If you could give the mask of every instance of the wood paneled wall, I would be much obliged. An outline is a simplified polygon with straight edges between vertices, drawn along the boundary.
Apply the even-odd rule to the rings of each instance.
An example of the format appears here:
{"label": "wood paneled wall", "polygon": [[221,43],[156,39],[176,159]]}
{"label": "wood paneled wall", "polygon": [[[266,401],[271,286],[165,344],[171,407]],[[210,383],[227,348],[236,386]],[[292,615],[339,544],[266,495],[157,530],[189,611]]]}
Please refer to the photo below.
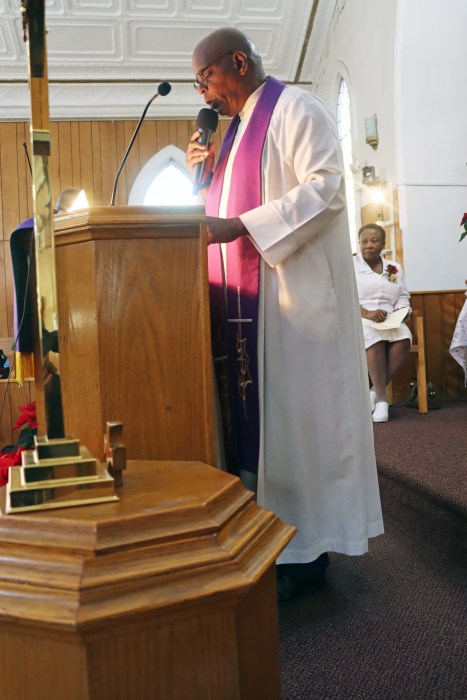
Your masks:
{"label": "wood paneled wall", "polygon": [[[109,203],[116,172],[136,126],[136,121],[51,122],[52,144],[50,167],[53,194],[55,199],[64,188],[84,188],[91,206]],[[13,338],[13,287],[9,240],[12,231],[23,220],[32,215],[32,186],[24,143],[30,152],[29,124],[22,122],[5,122],[0,124],[0,338],[4,339],[4,351],[8,354]],[[435,293],[418,293],[413,296],[414,305],[425,317],[429,379],[437,385],[443,396],[465,395],[462,372],[447,353],[456,319],[465,298],[461,291]],[[172,144],[185,151],[189,139],[195,128],[195,120],[149,120],[144,122],[119,182],[116,203],[125,204],[130,190],[139,171],[151,157],[167,145]],[[412,374],[412,368],[406,367],[395,385],[395,400],[400,399]],[[222,119],[216,137],[218,145],[225,131],[228,123]]]}
{"label": "wood paneled wall", "polygon": [[[461,290],[438,292],[412,292],[411,297],[411,306],[424,320],[426,347],[427,380],[435,385],[441,397],[446,398],[467,397],[467,391],[464,385],[464,374],[462,368],[449,354],[449,350],[457,319],[466,299],[465,292]],[[393,401],[398,402],[405,400],[409,383],[416,374],[415,355],[411,354],[393,383]]]}

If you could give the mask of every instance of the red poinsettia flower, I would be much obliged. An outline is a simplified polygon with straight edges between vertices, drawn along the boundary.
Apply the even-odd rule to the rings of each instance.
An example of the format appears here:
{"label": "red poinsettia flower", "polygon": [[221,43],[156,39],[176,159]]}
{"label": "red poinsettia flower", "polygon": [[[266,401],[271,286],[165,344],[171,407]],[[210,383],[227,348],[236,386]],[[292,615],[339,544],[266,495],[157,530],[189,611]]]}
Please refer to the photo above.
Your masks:
{"label": "red poinsettia flower", "polygon": [[36,403],[32,402],[19,407],[22,413],[13,426],[13,429],[16,429],[26,424],[32,429],[37,429]]}
{"label": "red poinsettia flower", "polygon": [[464,227],[464,231],[461,234],[459,241],[460,243],[467,235],[467,213],[464,213],[462,220],[460,225]]}
{"label": "red poinsettia flower", "polygon": [[12,452],[8,452],[0,455],[0,487],[5,486],[8,481],[8,472],[9,468],[13,466],[17,466],[21,465],[21,454],[24,450],[22,446],[19,446],[18,449]]}

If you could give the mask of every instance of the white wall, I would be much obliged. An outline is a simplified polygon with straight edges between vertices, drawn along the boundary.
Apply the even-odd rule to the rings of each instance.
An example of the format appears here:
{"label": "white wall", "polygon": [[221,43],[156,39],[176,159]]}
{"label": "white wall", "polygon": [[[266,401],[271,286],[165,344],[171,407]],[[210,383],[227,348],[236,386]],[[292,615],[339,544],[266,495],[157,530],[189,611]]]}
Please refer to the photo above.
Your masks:
{"label": "white wall", "polygon": [[[354,157],[362,161],[364,165],[374,165],[378,175],[389,182],[395,180],[394,125],[394,38],[396,19],[397,0],[347,0],[342,12],[334,18],[334,25],[329,36],[326,52],[321,63],[320,72],[314,89],[334,110],[336,106],[337,88],[340,74],[347,81],[352,107],[352,121],[354,141]],[[379,144],[376,151],[365,143],[365,118],[370,116],[377,114],[379,137]]]}
{"label": "white wall", "polygon": [[[460,289],[467,278],[467,240],[458,245],[461,216],[467,209],[467,46],[465,31],[467,25],[467,0],[392,0],[347,0],[343,10],[335,19],[314,89],[331,107],[335,108],[337,79],[341,73],[346,80],[351,94],[354,140],[354,156],[367,165],[374,165],[378,176],[388,182],[388,193],[394,186],[399,188],[401,226],[403,237],[405,270],[410,290]],[[365,143],[364,120],[374,113],[378,119],[379,145],[376,151]]]}
{"label": "white wall", "polygon": [[444,0],[442,4],[433,0],[399,0],[396,40],[396,74],[395,97],[397,153],[405,264],[410,287],[414,290],[453,289],[463,288],[467,275],[467,241],[457,243],[461,232],[459,224],[467,205],[467,2],[463,0]]}

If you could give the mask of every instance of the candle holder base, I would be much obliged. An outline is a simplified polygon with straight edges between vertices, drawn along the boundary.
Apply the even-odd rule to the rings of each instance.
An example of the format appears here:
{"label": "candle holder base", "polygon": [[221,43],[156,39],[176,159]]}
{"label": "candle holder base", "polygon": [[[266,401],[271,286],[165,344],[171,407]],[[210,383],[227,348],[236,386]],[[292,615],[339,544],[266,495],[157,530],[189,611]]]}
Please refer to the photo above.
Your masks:
{"label": "candle holder base", "polygon": [[34,450],[22,452],[22,466],[10,468],[6,494],[6,513],[12,513],[92,504],[119,500],[115,490],[115,481],[104,466],[90,454],[86,447],[80,445],[78,440],[72,437],[56,439],[49,439],[45,436],[36,436]]}

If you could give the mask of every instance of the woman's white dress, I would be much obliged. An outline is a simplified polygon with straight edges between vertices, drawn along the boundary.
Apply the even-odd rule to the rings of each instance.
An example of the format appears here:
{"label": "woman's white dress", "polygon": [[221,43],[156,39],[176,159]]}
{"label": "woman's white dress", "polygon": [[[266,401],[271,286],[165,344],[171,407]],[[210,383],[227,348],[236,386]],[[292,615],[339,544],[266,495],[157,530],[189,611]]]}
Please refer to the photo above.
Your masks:
{"label": "woman's white dress", "polygon": [[[395,261],[382,258],[383,270],[380,274],[374,272],[361,255],[357,254],[354,258],[354,265],[360,306],[369,311],[380,309],[385,311],[389,314],[401,308],[406,308],[410,314],[410,295],[405,283],[402,267]],[[412,336],[407,324],[403,323],[396,329],[379,330],[363,324],[363,329],[365,349],[380,341],[394,342],[399,340],[408,339],[412,342]],[[393,281],[387,271],[389,265],[397,268],[396,280]]]}

